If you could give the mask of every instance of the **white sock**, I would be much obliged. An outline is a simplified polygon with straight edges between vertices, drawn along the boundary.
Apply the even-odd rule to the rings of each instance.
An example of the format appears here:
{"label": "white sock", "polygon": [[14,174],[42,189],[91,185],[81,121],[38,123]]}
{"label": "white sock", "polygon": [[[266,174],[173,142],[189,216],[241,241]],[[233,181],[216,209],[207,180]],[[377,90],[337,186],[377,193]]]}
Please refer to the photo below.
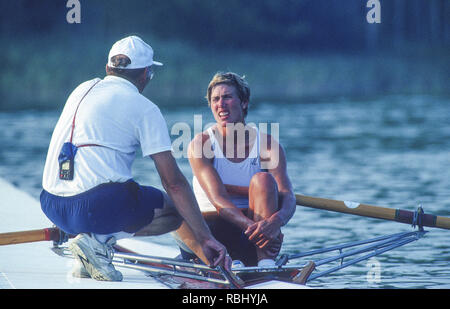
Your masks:
{"label": "white sock", "polygon": [[258,267],[270,267],[275,266],[275,261],[271,259],[263,259],[258,262]]}
{"label": "white sock", "polygon": [[125,232],[116,232],[118,233],[106,234],[93,234],[94,236],[99,242],[104,243],[110,238],[114,236],[116,239],[117,240],[125,238],[129,238],[133,237],[134,234],[129,233]]}

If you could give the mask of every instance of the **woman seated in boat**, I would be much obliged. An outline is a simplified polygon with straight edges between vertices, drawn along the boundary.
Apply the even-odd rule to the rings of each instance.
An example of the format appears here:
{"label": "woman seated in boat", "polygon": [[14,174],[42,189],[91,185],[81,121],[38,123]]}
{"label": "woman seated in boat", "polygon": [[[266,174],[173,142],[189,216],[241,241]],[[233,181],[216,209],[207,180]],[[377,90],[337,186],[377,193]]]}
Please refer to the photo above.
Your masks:
{"label": "woman seated in boat", "polygon": [[[217,73],[210,82],[207,91],[207,100],[216,122],[214,126],[195,136],[188,148],[189,160],[194,174],[193,187],[199,205],[214,236],[225,245],[232,259],[241,261],[246,266],[272,266],[276,257],[280,251],[283,239],[281,227],[288,223],[295,211],[295,198],[286,169],[286,161],[283,147],[270,135],[259,132],[256,127],[246,124],[250,95],[250,89],[244,78],[234,73]],[[189,249],[180,242],[181,251],[184,258],[189,258]],[[214,215],[206,215],[212,211]]]}

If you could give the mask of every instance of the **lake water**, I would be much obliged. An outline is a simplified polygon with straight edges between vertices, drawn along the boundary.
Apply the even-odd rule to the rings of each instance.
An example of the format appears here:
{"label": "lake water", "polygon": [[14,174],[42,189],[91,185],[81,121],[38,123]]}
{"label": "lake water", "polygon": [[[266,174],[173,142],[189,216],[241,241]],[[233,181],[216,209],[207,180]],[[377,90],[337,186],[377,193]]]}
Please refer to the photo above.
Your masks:
{"label": "lake water", "polygon": [[[401,209],[414,210],[421,204],[426,213],[450,217],[450,97],[413,96],[386,96],[363,101],[343,98],[335,100],[310,103],[260,103],[252,105],[247,121],[257,123],[279,123],[279,138],[286,152],[288,163],[288,171],[296,193],[319,197],[350,201]],[[366,279],[372,269],[365,261],[311,282],[309,286],[331,288],[450,288],[450,231],[430,228],[428,233],[420,240],[376,257],[380,276],[378,282]],[[58,111],[31,111],[0,112],[0,175],[38,199],[41,188],[42,171],[52,130],[58,118]],[[284,253],[295,253],[346,242],[360,240],[393,233],[414,230],[409,225],[298,207],[295,216],[283,230],[285,237]],[[208,107],[200,102],[198,106],[185,106],[179,108],[160,106],[170,129],[177,123],[184,122],[191,126],[193,135],[194,114],[202,115],[203,126],[212,120]],[[139,154],[133,168],[136,181],[161,187],[158,176],[150,159],[141,158]],[[178,158],[179,165],[190,181],[192,176],[187,158]],[[157,242],[174,244],[168,236],[155,238]],[[171,139],[176,140],[180,135],[174,134]]]}

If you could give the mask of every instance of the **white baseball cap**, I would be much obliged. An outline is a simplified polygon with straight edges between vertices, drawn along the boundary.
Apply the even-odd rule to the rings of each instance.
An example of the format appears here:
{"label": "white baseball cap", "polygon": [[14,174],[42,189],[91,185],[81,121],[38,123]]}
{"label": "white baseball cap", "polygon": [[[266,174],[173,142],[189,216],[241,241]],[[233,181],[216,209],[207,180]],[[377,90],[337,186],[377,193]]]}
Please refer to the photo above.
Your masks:
{"label": "white baseball cap", "polygon": [[154,53],[152,47],[146,43],[140,38],[136,36],[129,36],[118,41],[113,45],[109,53],[108,58],[108,66],[113,68],[117,67],[111,62],[111,57],[121,54],[125,55],[131,59],[131,63],[125,67],[118,67],[116,68],[129,69],[138,69],[147,67],[153,65],[162,66],[163,64],[159,62],[153,60],[153,55]]}

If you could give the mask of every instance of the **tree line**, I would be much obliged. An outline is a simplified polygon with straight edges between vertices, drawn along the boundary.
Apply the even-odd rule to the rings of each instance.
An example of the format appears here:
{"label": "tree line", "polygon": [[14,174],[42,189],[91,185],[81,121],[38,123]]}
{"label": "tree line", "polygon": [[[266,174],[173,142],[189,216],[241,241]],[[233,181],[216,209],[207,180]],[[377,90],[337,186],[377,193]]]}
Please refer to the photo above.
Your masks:
{"label": "tree line", "polygon": [[366,19],[368,0],[259,0],[255,1],[233,0],[222,1],[218,0],[79,0],[81,7],[81,22],[78,26],[69,24],[65,21],[67,9],[65,0],[16,0],[0,2],[0,32],[2,37],[16,35],[25,36],[59,32],[74,35],[107,35],[125,31],[147,32],[162,39],[183,40],[202,47],[255,49],[268,51],[277,50],[303,51],[308,50],[362,50],[377,47],[389,47],[412,43],[425,44],[431,47],[449,47],[450,33],[448,18],[450,11],[450,0],[379,0],[381,7],[381,24],[369,24]]}

